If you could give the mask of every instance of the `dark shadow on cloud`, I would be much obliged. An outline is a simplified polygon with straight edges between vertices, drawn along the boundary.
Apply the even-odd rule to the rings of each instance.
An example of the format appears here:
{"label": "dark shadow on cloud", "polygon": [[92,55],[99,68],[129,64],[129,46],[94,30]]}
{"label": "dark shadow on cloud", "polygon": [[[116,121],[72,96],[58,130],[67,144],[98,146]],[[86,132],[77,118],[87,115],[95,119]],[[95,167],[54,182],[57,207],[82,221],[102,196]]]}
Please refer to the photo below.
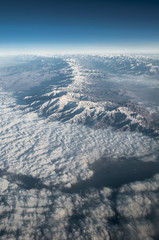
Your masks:
{"label": "dark shadow on cloud", "polygon": [[90,188],[102,189],[104,187],[110,187],[114,189],[121,187],[122,185],[137,181],[143,181],[150,178],[155,174],[159,173],[159,162],[145,162],[141,161],[137,158],[120,158],[116,160],[112,160],[105,157],[105,159],[103,156],[103,158],[95,162],[91,167],[94,172],[93,176],[89,179],[84,181],[79,181],[79,182],[75,184],[69,189],[64,188],[63,190],[64,192],[73,193],[79,193],[84,192]]}
{"label": "dark shadow on cloud", "polygon": [[8,172],[5,170],[0,169],[0,177],[6,176],[6,179],[10,182],[18,185],[18,186],[28,190],[33,189],[40,189],[38,190],[44,189],[42,188],[49,189],[50,191],[50,187],[45,184],[43,184],[41,180],[38,178],[36,178],[30,175],[16,174],[9,172]]}

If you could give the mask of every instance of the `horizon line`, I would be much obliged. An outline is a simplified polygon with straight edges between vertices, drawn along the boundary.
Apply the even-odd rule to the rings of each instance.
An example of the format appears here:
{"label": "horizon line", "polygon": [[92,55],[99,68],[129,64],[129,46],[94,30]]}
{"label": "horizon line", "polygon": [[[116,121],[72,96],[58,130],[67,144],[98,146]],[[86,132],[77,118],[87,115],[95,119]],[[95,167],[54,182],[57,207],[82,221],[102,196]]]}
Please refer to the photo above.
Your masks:
{"label": "horizon line", "polygon": [[12,45],[0,45],[0,56],[11,55],[45,55],[49,56],[53,55],[80,54],[154,54],[158,55],[159,53],[159,43],[153,43],[149,44],[127,44],[113,45],[109,44],[101,45],[103,44],[90,45],[86,44],[80,45],[66,44],[68,45],[60,45],[41,44],[36,44],[38,45],[32,44],[24,45],[20,44]]}

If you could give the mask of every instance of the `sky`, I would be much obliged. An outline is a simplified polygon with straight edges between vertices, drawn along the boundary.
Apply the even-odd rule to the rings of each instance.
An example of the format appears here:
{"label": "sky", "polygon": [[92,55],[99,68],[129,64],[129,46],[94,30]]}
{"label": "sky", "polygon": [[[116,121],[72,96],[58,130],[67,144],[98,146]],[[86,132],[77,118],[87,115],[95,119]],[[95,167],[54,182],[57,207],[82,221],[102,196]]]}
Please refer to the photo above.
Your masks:
{"label": "sky", "polygon": [[19,0],[7,0],[0,3],[0,47],[1,53],[6,51],[10,52],[14,49],[18,50],[22,49],[27,51],[31,51],[35,50],[40,51],[66,51],[76,50],[83,51],[87,50],[92,51],[115,50],[120,49],[124,50],[129,49],[143,50],[155,52],[159,51],[159,2],[154,0],[145,1],[141,0],[135,0],[131,1],[127,0],[104,0],[79,0],[81,1],[63,0],[59,1],[43,0],[36,1],[26,0],[21,1]]}

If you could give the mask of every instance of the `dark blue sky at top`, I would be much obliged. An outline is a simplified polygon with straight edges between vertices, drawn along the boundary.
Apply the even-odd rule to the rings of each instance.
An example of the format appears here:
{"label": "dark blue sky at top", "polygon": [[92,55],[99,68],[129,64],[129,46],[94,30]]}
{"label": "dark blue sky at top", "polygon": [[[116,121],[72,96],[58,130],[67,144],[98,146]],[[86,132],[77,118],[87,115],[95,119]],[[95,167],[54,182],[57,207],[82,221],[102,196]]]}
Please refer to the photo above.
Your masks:
{"label": "dark blue sky at top", "polygon": [[159,1],[151,0],[147,1],[137,0],[132,1],[116,0],[109,1],[93,0],[75,0],[61,1],[41,0],[37,1],[23,0],[7,0],[1,1],[0,8],[0,44],[4,45],[25,44],[97,44],[107,44],[111,43],[116,44],[133,43],[159,43]]}

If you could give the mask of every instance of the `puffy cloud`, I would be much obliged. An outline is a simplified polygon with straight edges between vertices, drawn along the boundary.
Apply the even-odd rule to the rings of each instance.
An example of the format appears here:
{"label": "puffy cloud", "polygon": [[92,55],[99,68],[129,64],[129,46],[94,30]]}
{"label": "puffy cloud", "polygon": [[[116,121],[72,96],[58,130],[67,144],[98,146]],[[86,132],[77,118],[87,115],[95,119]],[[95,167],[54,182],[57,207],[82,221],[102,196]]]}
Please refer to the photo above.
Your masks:
{"label": "puffy cloud", "polygon": [[[99,89],[96,88],[100,80],[102,84],[107,81],[108,90],[114,87],[115,80],[118,86],[127,69],[129,73],[139,66],[144,65],[142,70],[143,78],[138,80],[143,80],[150,66],[146,65],[150,60],[146,58],[118,57],[114,58],[100,57],[96,56],[92,57],[83,57],[60,59],[43,59],[37,59],[31,64],[9,68],[9,75],[3,68],[3,80],[0,85],[9,90],[24,90],[23,95],[26,105],[22,105],[15,98],[19,96],[1,90],[0,95],[1,104],[0,109],[1,122],[0,127],[0,138],[1,144],[0,159],[0,181],[1,203],[0,207],[1,219],[0,229],[1,239],[74,239],[150,239],[157,237],[159,213],[157,209],[158,205],[158,175],[146,181],[127,183],[120,188],[96,187],[92,184],[73,192],[72,187],[83,182],[92,181],[98,170],[108,166],[113,175],[113,180],[117,171],[112,169],[119,169],[130,161],[130,167],[133,158],[151,163],[152,159],[157,163],[158,159],[158,140],[136,132],[124,131],[115,131],[112,127],[94,129],[86,125],[78,124],[79,118],[83,124],[88,117],[94,120],[107,110],[113,119],[113,113],[121,112],[134,121],[142,122],[142,116],[133,117],[129,107],[121,106],[118,100],[123,98],[118,95],[114,102],[112,98],[117,92],[112,89],[109,96],[105,97],[103,92],[98,98]],[[42,93],[35,97],[27,88],[39,86],[39,83],[43,84],[46,79],[48,79]],[[52,86],[48,83],[55,74],[59,82]],[[44,118],[40,111],[44,113],[44,108],[53,113]],[[114,66],[118,66],[117,73],[113,72]],[[33,110],[34,103],[38,107]],[[68,121],[60,121],[62,117]],[[151,60],[156,65],[156,59]],[[114,77],[114,82],[108,84]],[[98,94],[93,95],[96,89]],[[154,81],[156,75],[153,71]],[[123,65],[128,61],[127,66]],[[103,61],[104,66],[100,67]],[[141,76],[138,71],[137,76]],[[101,163],[101,168],[97,165]],[[128,100],[127,96],[124,101]],[[17,73],[19,70],[19,78]]]}
{"label": "puffy cloud", "polygon": [[[135,156],[143,156],[157,149],[158,143],[151,138],[145,137],[138,133],[120,132],[116,132],[109,128],[104,130],[100,129],[96,130],[75,124],[65,124],[58,122],[47,122],[47,120],[38,118],[37,114],[31,112],[24,114],[22,111],[9,107],[11,101],[10,97],[6,95],[1,95],[2,105],[0,112],[2,117],[1,134],[1,164],[0,162],[1,169],[8,169],[8,171],[16,173],[29,174],[44,179],[44,180],[54,184],[65,183],[75,183],[78,178],[83,180],[92,176],[92,170],[90,170],[89,165],[104,155],[108,157]],[[12,105],[15,104],[13,97],[12,99]]]}

